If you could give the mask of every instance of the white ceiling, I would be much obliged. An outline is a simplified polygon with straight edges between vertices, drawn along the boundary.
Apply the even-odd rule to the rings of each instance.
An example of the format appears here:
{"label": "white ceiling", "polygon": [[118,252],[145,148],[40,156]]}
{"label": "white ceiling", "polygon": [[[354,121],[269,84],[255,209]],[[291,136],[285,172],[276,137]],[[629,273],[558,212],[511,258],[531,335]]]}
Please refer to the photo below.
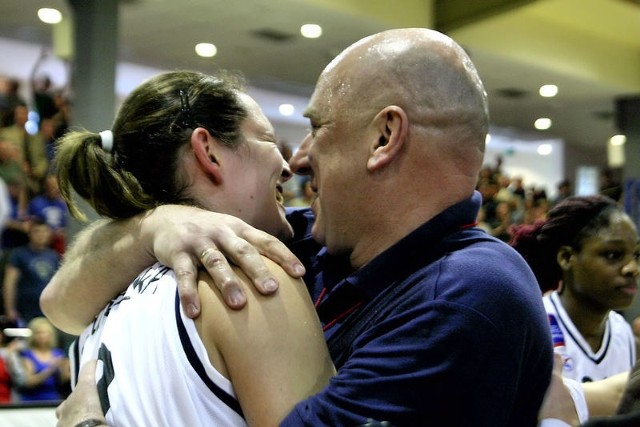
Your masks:
{"label": "white ceiling", "polygon": [[[469,51],[484,81],[490,98],[492,122],[498,126],[533,131],[533,121],[539,117],[550,117],[555,125],[544,135],[561,137],[571,144],[604,147],[608,138],[616,133],[615,112],[615,97],[640,95],[640,6],[637,0],[579,0],[487,1],[501,6],[469,17],[468,8],[480,6],[480,2],[456,0],[175,0],[122,0],[120,7],[120,60],[162,69],[189,68],[210,71],[218,67],[238,69],[244,72],[252,86],[302,96],[308,96],[319,73],[337,52],[363,36],[385,29],[404,26],[421,26],[442,28]],[[51,29],[37,20],[36,11],[39,7],[58,7],[68,13],[70,8],[64,0],[0,0],[0,37],[51,45]],[[302,23],[318,23],[324,27],[323,38],[310,40],[302,38],[297,31]],[[218,46],[218,55],[210,59],[196,57],[192,47],[200,41],[210,41]],[[467,11],[466,19],[441,23],[436,13],[442,9]],[[537,96],[538,86],[548,83],[557,84],[561,91],[553,100]],[[264,37],[264,31],[279,37]]]}

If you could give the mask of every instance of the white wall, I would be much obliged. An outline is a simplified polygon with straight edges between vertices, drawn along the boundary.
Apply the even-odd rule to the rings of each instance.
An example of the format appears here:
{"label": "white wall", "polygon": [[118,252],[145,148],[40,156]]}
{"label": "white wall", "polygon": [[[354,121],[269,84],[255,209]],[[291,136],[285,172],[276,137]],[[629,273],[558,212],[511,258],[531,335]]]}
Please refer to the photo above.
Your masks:
{"label": "white wall", "polygon": [[[490,140],[486,146],[485,157],[485,165],[493,166],[497,155],[503,158],[502,171],[511,178],[522,177],[526,188],[534,185],[545,189],[548,197],[553,198],[557,192],[556,187],[559,182],[564,179],[564,142],[559,139],[532,139],[530,135],[520,135],[511,133],[503,135],[500,129],[492,128]],[[540,155],[537,150],[541,144],[550,144],[552,152],[548,155]]]}
{"label": "white wall", "polygon": [[56,427],[57,419],[55,415],[55,406],[34,408],[26,407],[6,407],[0,406],[0,426],[7,427]]}

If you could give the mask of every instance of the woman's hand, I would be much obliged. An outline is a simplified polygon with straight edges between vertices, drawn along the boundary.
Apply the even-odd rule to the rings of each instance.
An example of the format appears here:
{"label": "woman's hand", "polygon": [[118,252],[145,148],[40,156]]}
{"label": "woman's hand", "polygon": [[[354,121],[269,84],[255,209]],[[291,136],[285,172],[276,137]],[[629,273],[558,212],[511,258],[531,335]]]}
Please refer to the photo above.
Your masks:
{"label": "woman's hand", "polygon": [[200,308],[196,282],[198,268],[201,264],[212,277],[216,286],[221,292],[226,303],[230,308],[239,309],[245,305],[246,299],[238,278],[230,266],[229,261],[238,266],[252,281],[259,292],[266,295],[276,292],[278,285],[278,281],[263,262],[261,254],[276,262],[292,277],[303,277],[305,270],[301,263],[280,240],[262,231],[256,229],[235,217],[187,206],[165,205],[152,210],[142,221],[141,231],[142,241],[151,241],[153,245],[149,249],[154,257],[164,264],[173,268],[176,274],[181,302],[186,313],[193,318],[199,314]]}

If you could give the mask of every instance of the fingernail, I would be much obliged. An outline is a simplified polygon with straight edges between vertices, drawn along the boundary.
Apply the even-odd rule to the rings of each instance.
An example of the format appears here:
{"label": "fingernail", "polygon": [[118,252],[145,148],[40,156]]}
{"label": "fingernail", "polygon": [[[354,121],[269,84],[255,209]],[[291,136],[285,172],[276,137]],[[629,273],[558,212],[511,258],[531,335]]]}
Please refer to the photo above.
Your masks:
{"label": "fingernail", "polygon": [[241,305],[243,302],[243,296],[241,292],[239,290],[235,289],[236,290],[232,290],[229,296],[230,302],[234,305]]}
{"label": "fingernail", "polygon": [[190,304],[188,307],[188,315],[189,317],[193,317],[197,315],[198,314],[198,310],[196,306],[194,304]]}
{"label": "fingernail", "polygon": [[275,280],[270,278],[271,279],[267,279],[263,284],[264,289],[269,292],[273,292],[277,290],[278,286]]}
{"label": "fingernail", "polygon": [[301,264],[295,264],[294,267],[294,272],[299,275],[304,275],[305,271],[305,269],[303,265]]}

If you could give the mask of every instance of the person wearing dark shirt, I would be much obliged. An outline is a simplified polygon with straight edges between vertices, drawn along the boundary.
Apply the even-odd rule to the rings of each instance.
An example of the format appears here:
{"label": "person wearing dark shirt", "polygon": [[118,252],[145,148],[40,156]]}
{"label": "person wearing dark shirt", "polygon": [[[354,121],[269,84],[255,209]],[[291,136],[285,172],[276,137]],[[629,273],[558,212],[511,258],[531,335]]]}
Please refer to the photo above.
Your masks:
{"label": "person wearing dark shirt", "polygon": [[[312,128],[290,161],[293,172],[309,176],[316,196],[311,205],[314,222],[307,211],[297,212],[295,240],[289,243],[306,266],[305,280],[318,311],[337,374],[321,392],[299,403],[281,424],[287,426],[313,425],[356,426],[379,420],[398,426],[536,426],[539,409],[550,380],[553,361],[549,329],[536,280],[523,259],[506,244],[473,227],[481,201],[474,188],[482,162],[488,123],[488,99],[477,73],[465,51],[444,34],[425,29],[402,29],[383,32],[363,39],[343,51],[322,72],[305,114]],[[88,322],[112,296],[114,286],[122,286],[130,277],[116,277],[105,268],[113,262],[132,264],[118,271],[119,276],[155,254],[171,264],[187,286],[199,255],[215,248],[227,252],[235,263],[242,263],[250,250],[227,232],[200,236],[197,229],[207,227],[220,216],[208,217],[203,223],[194,208],[168,207],[124,223],[110,223],[86,232],[40,301],[59,327]],[[245,303],[220,256],[202,261],[235,308]],[[162,223],[173,212],[190,223],[191,233],[175,234]],[[270,239],[234,222],[237,232],[259,246],[280,247]],[[259,284],[273,283],[254,266],[248,274]],[[65,310],[63,306],[90,295],[82,310]],[[168,234],[157,244],[146,240],[154,229]],[[186,299],[187,312],[197,313],[197,301]],[[282,264],[293,265],[291,258],[275,256]],[[124,238],[117,230],[141,237],[137,239]],[[315,253],[311,239],[324,247]],[[88,250],[100,245],[100,255]]]}

